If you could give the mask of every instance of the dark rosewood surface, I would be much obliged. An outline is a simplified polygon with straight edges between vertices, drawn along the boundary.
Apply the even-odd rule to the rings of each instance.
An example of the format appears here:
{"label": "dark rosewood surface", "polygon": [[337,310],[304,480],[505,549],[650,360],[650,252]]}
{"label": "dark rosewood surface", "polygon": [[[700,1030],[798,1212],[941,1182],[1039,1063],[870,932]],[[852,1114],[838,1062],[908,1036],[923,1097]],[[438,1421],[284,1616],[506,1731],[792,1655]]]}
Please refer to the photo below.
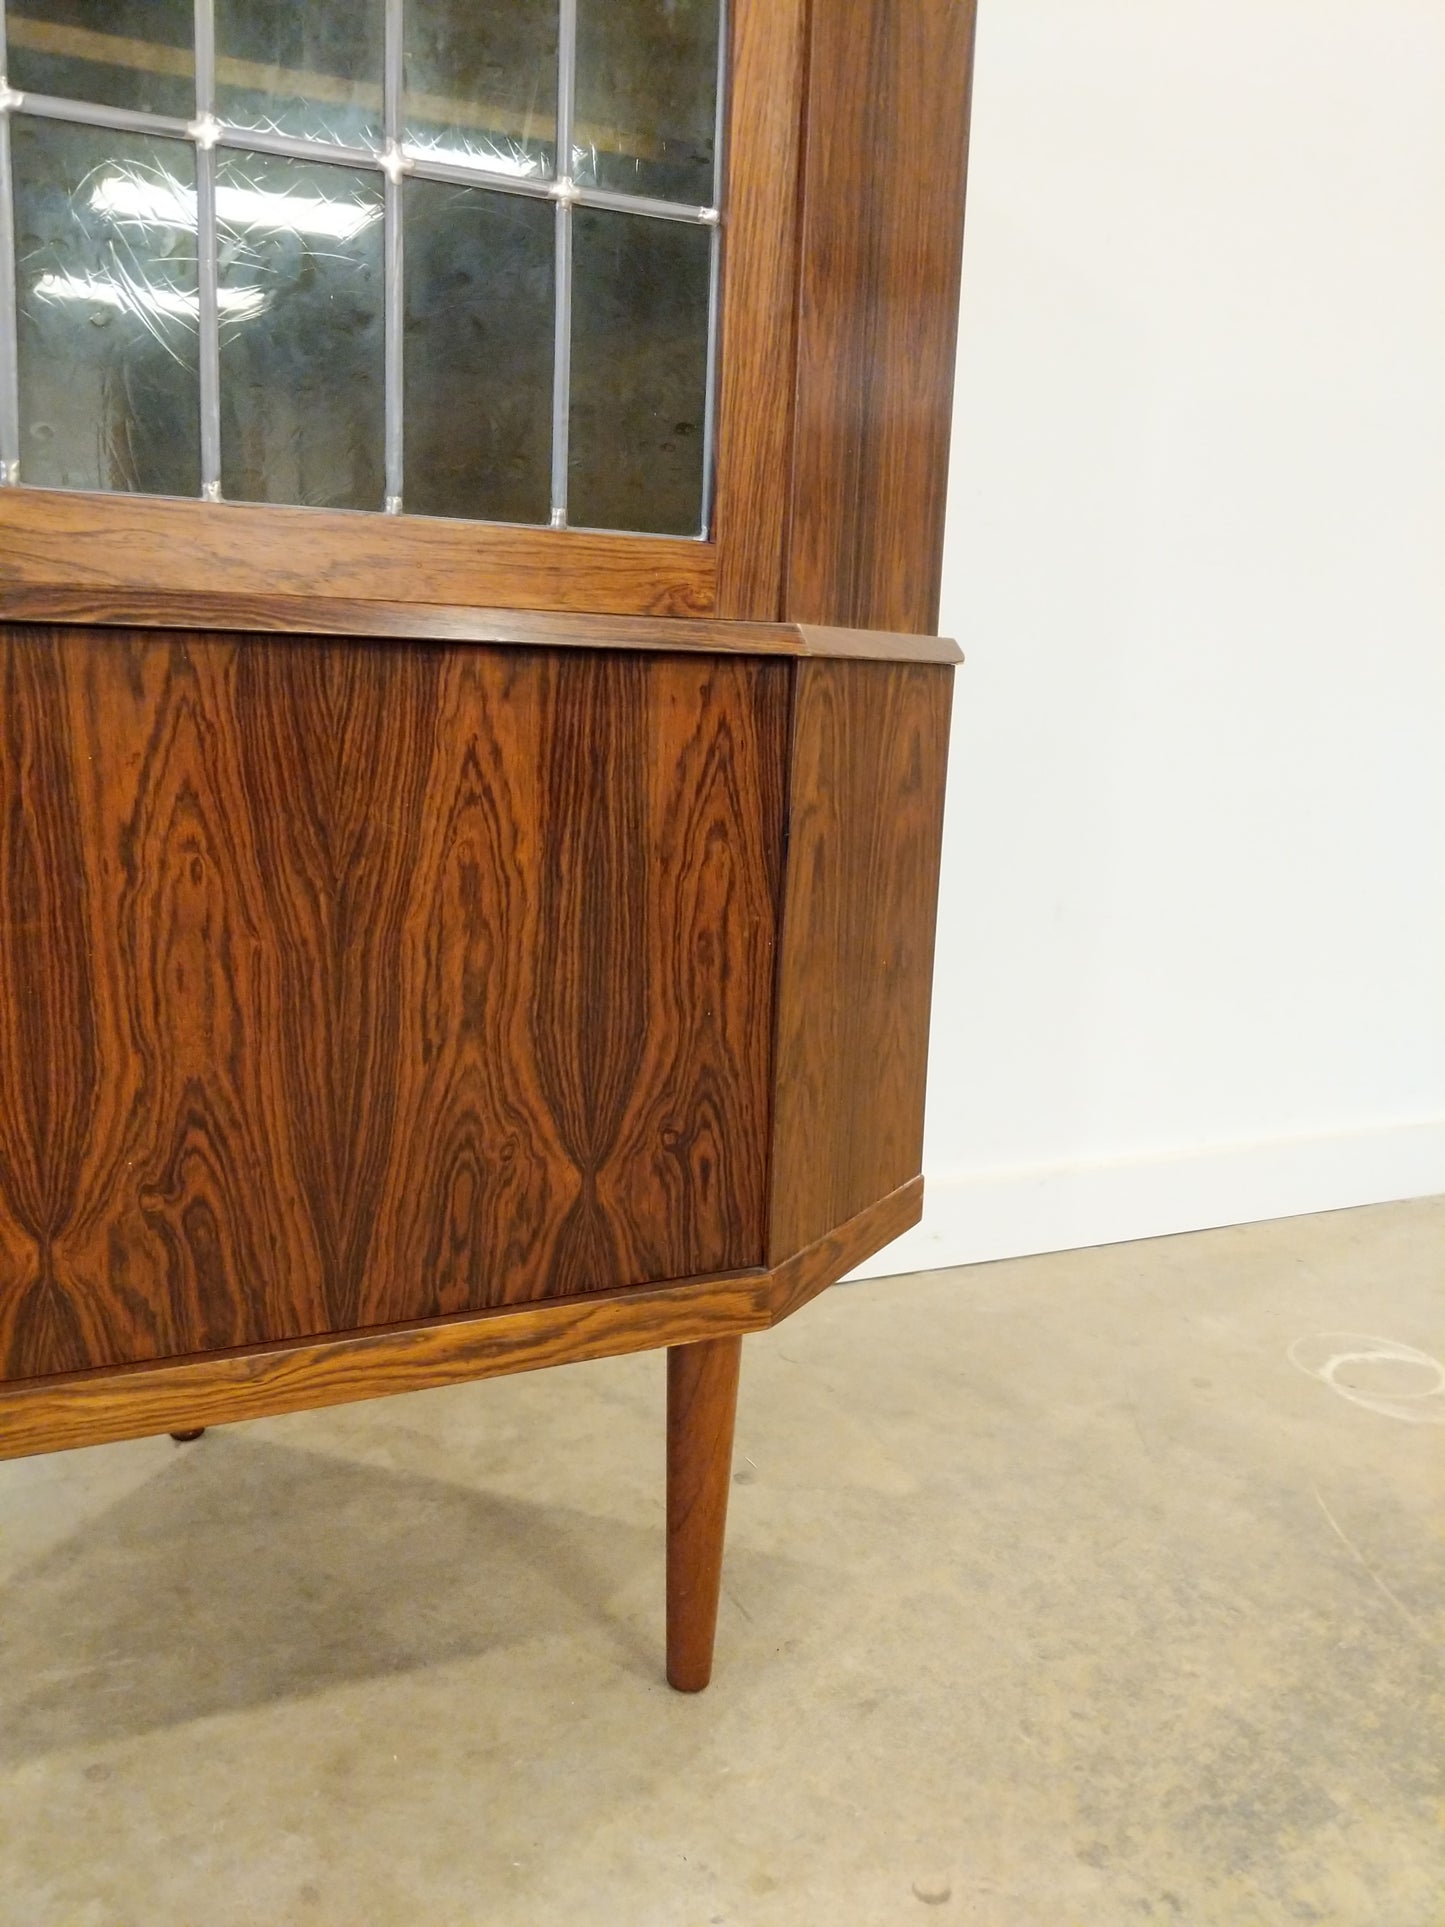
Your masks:
{"label": "dark rosewood surface", "polygon": [[829,0],[812,8],[802,225],[796,435],[784,616],[805,622],[923,632],[936,630],[961,259],[974,0]]}
{"label": "dark rosewood surface", "polygon": [[770,1258],[778,1263],[909,1181],[920,1171],[938,880],[953,674],[948,666],[814,660],[799,664],[790,779],[790,839],[779,973]]}
{"label": "dark rosewood surface", "polygon": [[185,1354],[751,1266],[763,1258],[764,1168],[789,664],[750,659],[15,628],[0,631],[0,1370],[14,1378]]}

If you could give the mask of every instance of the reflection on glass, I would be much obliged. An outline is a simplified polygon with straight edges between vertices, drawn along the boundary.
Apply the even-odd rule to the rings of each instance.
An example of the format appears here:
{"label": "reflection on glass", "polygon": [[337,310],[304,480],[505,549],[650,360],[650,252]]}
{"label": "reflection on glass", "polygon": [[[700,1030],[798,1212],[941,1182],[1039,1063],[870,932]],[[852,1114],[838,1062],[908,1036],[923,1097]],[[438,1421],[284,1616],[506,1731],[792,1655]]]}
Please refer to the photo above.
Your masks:
{"label": "reflection on glass", "polygon": [[228,499],[368,509],[383,507],[384,443],[383,395],[382,196],[380,175],[329,165],[226,152],[218,166],[222,492]]}
{"label": "reflection on glass", "polygon": [[505,5],[478,5],[476,0],[409,0],[405,13],[406,138],[419,151],[470,161],[520,176],[550,176],[555,162],[558,26],[558,0],[509,0]]}
{"label": "reflection on glass", "polygon": [[187,144],[15,116],[12,123],[17,261],[22,478],[33,485],[194,496],[199,493],[198,312],[193,149]]}
{"label": "reflection on glass", "polygon": [[549,520],[554,323],[554,210],[549,202],[413,179],[405,186],[405,508],[412,513],[542,524]]}
{"label": "reflection on glass", "polygon": [[569,520],[574,526],[696,535],[701,526],[711,230],[697,225],[578,207],[574,214],[574,252]]}
{"label": "reflection on glass", "polygon": [[582,183],[693,205],[713,203],[719,44],[719,0],[579,0],[577,86],[572,175]]}
{"label": "reflection on glass", "polygon": [[194,0],[23,0],[8,10],[9,84],[22,91],[187,118],[195,113],[193,44]]}
{"label": "reflection on glass", "polygon": [[379,144],[382,137],[383,10],[381,0],[215,0],[217,111],[223,119],[239,126],[352,145]]}

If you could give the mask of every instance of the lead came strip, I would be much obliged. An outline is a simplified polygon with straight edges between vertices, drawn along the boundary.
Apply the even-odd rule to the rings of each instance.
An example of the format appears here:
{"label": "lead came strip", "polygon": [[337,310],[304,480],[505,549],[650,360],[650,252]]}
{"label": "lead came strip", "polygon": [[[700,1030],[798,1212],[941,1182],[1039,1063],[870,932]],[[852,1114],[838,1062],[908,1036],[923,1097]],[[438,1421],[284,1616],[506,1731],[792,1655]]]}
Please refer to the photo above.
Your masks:
{"label": "lead came strip", "polygon": [[115,106],[101,105],[31,93],[11,93],[11,105],[30,116],[65,121],[114,131],[156,135],[167,138],[194,139],[194,124],[183,119]]}
{"label": "lead came strip", "polygon": [[384,301],[385,513],[395,515],[402,513],[404,481],[404,243],[402,206],[404,79],[403,0],[386,0],[383,55],[384,173]]}
{"label": "lead came strip", "polygon": [[[476,187],[521,196],[559,200],[631,214],[708,226],[719,220],[716,207],[665,201],[582,184],[502,173],[479,161],[444,159],[408,148],[405,153],[406,175]],[[150,134],[165,138],[195,139],[195,123],[171,116],[27,93],[22,97],[25,114],[127,132]],[[381,171],[387,163],[374,149],[329,142],[323,144],[301,137],[267,130],[244,128],[217,122],[214,136],[219,146],[314,162]]]}
{"label": "lead came strip", "polygon": [[10,142],[10,110],[20,100],[8,86],[4,6],[0,4],[0,486],[18,484],[20,477],[18,366],[18,310],[16,276],[16,246]]}
{"label": "lead came strip", "polygon": [[570,446],[573,231],[572,209],[578,193],[572,178],[572,158],[575,98],[577,23],[577,0],[559,0],[558,41],[558,100],[554,168],[557,199],[551,525],[559,530],[568,526]]}
{"label": "lead came strip", "polygon": [[724,197],[728,87],[731,66],[728,57],[730,9],[728,0],[719,0],[716,107],[714,137],[713,205],[703,216],[714,224],[711,247],[706,385],[703,448],[703,489],[700,540],[709,540],[714,504],[716,453],[716,424],[722,264],[722,237],[719,213]]}
{"label": "lead came strip", "polygon": [[216,194],[216,160],[214,0],[195,0],[195,56],[196,120],[189,131],[196,144],[196,156],[199,352],[199,385],[202,499],[217,502],[221,499],[221,464],[218,257]]}

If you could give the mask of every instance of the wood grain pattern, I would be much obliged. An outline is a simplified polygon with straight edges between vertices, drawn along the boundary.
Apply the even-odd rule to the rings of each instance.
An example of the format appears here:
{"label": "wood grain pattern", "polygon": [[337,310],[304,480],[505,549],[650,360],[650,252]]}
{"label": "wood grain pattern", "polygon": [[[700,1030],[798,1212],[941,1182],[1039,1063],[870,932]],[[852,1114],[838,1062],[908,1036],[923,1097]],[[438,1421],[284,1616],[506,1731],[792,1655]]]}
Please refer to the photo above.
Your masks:
{"label": "wood grain pattern", "polygon": [[0,586],[0,621],[333,636],[369,639],[505,644],[519,646],[807,657],[811,656],[958,662],[963,658],[955,642],[936,637],[791,624],[674,618],[583,615],[564,612],[474,608],[411,602],[399,603],[297,595],[244,596],[156,591],[146,593]]}
{"label": "wood grain pattern", "polygon": [[731,50],[716,496],[718,558],[717,613],[726,617],[770,619],[779,615],[788,518],[797,328],[798,233],[807,0],[735,0],[731,10]]}
{"label": "wood grain pattern", "polygon": [[768,1325],[766,1272],[733,1280],[692,1282],[680,1287],[636,1289],[400,1327],[22,1383],[0,1384],[0,1459],[319,1408],[754,1330]]}
{"label": "wood grain pattern", "polygon": [[741,1337],[731,1336],[672,1348],[668,1354],[667,1401],[667,1679],[674,1689],[688,1693],[704,1690],[711,1680],[722,1571],[742,1344]]}
{"label": "wood grain pattern", "polygon": [[716,606],[716,552],[710,544],[666,538],[513,528],[486,524],[301,509],[10,488],[0,489],[0,589],[42,588],[126,592],[224,593],[248,598],[282,594],[648,616],[709,616]]}
{"label": "wood grain pattern", "polygon": [[790,787],[790,837],[778,979],[769,1258],[778,1263],[908,1182],[920,1170],[935,925],[953,671],[946,666],[811,662],[798,665]]}
{"label": "wood grain pattern", "polygon": [[779,883],[788,665],[718,657],[369,646],[298,640],[9,629],[0,636],[0,1355],[12,1378],[173,1356],[755,1265],[762,1259],[771,992]]}
{"label": "wood grain pattern", "polygon": [[868,1206],[808,1246],[773,1267],[769,1299],[771,1324],[778,1324],[801,1309],[814,1298],[922,1220],[924,1181],[920,1174]]}
{"label": "wood grain pattern", "polygon": [[6,1173],[6,1209],[0,1211],[0,1280],[26,1279],[24,1292],[8,1291],[8,1354],[16,1374],[80,1367],[87,1355],[61,1243],[66,1224],[75,1216],[101,1071],[100,1028],[107,1012],[96,1001],[110,987],[96,977],[83,900],[72,886],[85,867],[78,778],[68,754],[61,716],[66,696],[59,664],[52,655],[28,652],[5,660],[0,673],[0,877],[7,911],[0,927],[0,1169]]}
{"label": "wood grain pattern", "polygon": [[928,632],[936,630],[961,256],[974,13],[973,0],[830,0],[812,8],[801,256],[800,325],[791,531],[783,614],[798,621]]}
{"label": "wood grain pattern", "polygon": [[728,1276],[607,1292],[318,1339],[300,1340],[141,1365],[0,1384],[0,1459],[323,1407],[614,1355],[761,1331],[778,1322],[918,1220],[922,1183],[916,1180],[777,1268]]}

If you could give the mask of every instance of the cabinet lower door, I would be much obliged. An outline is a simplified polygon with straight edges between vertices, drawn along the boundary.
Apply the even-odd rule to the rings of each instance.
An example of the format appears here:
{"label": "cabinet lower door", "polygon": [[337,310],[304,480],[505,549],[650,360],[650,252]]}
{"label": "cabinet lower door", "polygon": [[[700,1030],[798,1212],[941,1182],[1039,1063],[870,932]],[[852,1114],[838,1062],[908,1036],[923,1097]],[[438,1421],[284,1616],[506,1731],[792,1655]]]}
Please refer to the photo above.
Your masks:
{"label": "cabinet lower door", "polygon": [[0,1378],[21,1378],[434,1316],[754,1265],[762,1261],[770,1038],[791,665],[764,659],[14,627],[0,632]]}

